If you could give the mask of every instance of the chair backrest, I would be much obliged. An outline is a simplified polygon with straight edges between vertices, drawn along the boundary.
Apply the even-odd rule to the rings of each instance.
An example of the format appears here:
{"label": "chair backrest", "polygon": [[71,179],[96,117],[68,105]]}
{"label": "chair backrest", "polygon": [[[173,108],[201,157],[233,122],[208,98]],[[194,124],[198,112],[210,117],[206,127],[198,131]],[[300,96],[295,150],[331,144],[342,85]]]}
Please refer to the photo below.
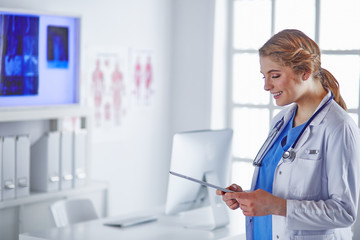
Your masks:
{"label": "chair backrest", "polygon": [[54,219],[55,224],[57,227],[61,227],[72,224],[85,221],[93,220],[98,218],[98,214],[97,214],[94,206],[91,200],[86,198],[75,198],[77,199],[72,199],[60,200],[54,203],[50,207],[50,209]]}

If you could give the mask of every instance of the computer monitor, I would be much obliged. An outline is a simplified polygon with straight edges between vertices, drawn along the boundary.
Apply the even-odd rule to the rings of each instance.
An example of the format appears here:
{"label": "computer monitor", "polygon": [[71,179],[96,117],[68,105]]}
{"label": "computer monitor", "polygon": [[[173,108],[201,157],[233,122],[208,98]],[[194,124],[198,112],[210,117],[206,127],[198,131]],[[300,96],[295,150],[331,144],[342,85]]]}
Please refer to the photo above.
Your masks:
{"label": "computer monitor", "polygon": [[[170,170],[190,177],[205,181],[218,186],[225,187],[229,185],[230,175],[231,153],[232,138],[233,132],[231,129],[222,129],[220,130],[205,130],[176,133],[173,138],[172,152],[171,159]],[[211,211],[212,221],[205,224],[202,228],[214,229],[228,224],[227,210],[220,196],[216,195],[216,190],[212,188],[206,187],[197,183],[171,175],[169,175],[167,198],[165,213],[172,215],[206,207]]]}

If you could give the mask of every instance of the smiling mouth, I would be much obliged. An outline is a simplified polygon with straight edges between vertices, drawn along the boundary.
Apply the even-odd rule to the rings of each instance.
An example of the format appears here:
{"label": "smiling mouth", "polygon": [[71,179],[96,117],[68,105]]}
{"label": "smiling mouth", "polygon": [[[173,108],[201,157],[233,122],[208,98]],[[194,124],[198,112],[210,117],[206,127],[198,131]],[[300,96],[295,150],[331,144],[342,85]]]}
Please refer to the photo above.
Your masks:
{"label": "smiling mouth", "polygon": [[282,94],[282,91],[279,92],[275,93],[273,93],[273,96],[276,97]]}

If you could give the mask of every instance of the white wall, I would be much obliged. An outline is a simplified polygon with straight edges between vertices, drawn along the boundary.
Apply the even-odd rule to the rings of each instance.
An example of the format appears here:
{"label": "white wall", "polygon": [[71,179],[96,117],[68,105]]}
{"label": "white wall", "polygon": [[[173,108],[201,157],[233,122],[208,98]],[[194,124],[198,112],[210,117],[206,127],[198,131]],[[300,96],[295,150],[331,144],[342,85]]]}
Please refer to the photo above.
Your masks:
{"label": "white wall", "polygon": [[215,0],[175,0],[174,5],[174,66],[173,77],[174,81],[172,86],[173,90],[173,107],[172,112],[173,124],[173,132],[210,128],[211,120],[211,94],[212,68],[214,24]]}
{"label": "white wall", "polygon": [[118,140],[113,142],[95,143],[91,146],[92,155],[90,168],[92,178],[108,181],[110,186],[109,201],[109,214],[114,215],[147,208],[165,203],[172,135],[174,132],[188,130],[210,128],[210,122],[212,47],[214,0],[104,0],[100,1],[90,0],[64,0],[60,1],[50,0],[1,0],[0,8],[19,8],[28,10],[58,12],[81,15],[82,19],[81,47],[82,57],[82,77],[84,74],[86,51],[92,46],[107,46],[152,49],[155,55],[154,84],[156,91],[154,100],[150,109],[145,107],[134,110],[127,117],[127,121],[123,125]]}

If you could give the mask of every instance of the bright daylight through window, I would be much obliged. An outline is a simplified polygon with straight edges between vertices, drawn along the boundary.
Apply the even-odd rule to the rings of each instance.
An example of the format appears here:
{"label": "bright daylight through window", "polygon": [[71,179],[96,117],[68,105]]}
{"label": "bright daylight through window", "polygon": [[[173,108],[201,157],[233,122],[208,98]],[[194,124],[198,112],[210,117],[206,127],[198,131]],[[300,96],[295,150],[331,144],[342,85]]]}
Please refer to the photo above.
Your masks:
{"label": "bright daylight through window", "polygon": [[302,31],[318,43],[322,51],[322,66],[332,72],[339,82],[341,93],[348,107],[348,111],[358,125],[360,112],[359,101],[360,59],[360,13],[360,0],[342,0],[339,10],[339,0],[230,0],[229,13],[229,43],[230,47],[229,56],[229,90],[227,116],[231,126],[234,130],[233,153],[234,160],[233,165],[233,181],[242,185],[244,189],[250,188],[251,177],[253,172],[252,161],[261,145],[265,139],[268,131],[271,118],[280,110],[273,101],[269,93],[264,91],[263,86],[264,82],[260,73],[258,50],[272,35],[286,28],[294,28]]}

